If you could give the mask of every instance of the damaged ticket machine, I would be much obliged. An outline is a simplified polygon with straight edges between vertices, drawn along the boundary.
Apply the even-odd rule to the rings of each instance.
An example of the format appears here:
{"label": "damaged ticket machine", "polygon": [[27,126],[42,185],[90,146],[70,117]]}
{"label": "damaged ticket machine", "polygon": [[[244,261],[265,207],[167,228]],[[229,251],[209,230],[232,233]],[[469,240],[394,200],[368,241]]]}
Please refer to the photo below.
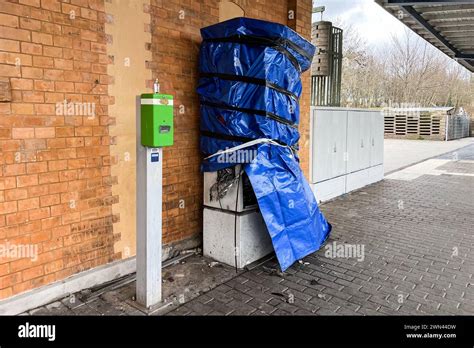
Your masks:
{"label": "damaged ticket machine", "polygon": [[267,255],[273,251],[271,240],[261,214],[258,209],[258,204],[249,179],[241,165],[212,172],[204,173],[203,251],[204,255],[223,263],[241,268]]}
{"label": "damaged ticket machine", "polygon": [[224,263],[241,268],[274,250],[283,271],[290,267],[294,262],[319,249],[329,235],[331,227],[319,210],[315,197],[299,166],[298,149],[299,99],[302,92],[301,73],[309,69],[315,50],[314,46],[288,27],[279,24],[247,18],[236,18],[201,29],[202,41],[200,52],[200,77],[197,91],[200,98],[200,147],[204,157],[202,168],[204,175],[204,254]]}
{"label": "damaged ticket machine", "polygon": [[145,308],[149,308],[161,302],[162,296],[161,289],[162,279],[161,275],[162,261],[162,181],[163,147],[173,145],[174,136],[173,119],[173,99],[172,95],[159,94],[159,88],[155,82],[155,94],[142,94],[140,100],[140,110],[137,127],[137,254],[136,297],[137,303]]}

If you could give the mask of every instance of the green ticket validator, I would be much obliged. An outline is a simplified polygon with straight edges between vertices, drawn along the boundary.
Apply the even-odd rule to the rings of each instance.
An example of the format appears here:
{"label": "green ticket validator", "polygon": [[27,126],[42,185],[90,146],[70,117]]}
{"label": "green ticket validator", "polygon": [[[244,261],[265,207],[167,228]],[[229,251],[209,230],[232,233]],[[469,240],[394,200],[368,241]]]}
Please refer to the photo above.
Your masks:
{"label": "green ticket validator", "polygon": [[156,148],[159,147],[172,146],[174,141],[173,108],[173,95],[157,94],[141,94],[141,143],[143,146]]}

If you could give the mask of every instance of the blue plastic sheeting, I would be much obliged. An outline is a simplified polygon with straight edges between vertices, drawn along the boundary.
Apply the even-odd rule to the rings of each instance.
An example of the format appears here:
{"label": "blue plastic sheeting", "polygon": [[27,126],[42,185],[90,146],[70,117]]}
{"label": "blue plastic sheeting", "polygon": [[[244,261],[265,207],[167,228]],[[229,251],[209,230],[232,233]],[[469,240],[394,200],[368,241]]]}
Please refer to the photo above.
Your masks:
{"label": "blue plastic sheeting", "polygon": [[260,78],[283,87],[296,94],[300,94],[302,90],[302,86],[297,67],[290,60],[275,49],[261,46],[246,47],[236,43],[208,42],[203,42],[200,53],[200,57],[201,61],[206,61],[206,65],[201,67],[201,72],[206,73],[210,72],[214,73],[227,74]]}
{"label": "blue plastic sheeting", "polygon": [[[201,29],[203,40],[200,51],[200,77],[197,91],[200,98],[201,123],[200,127],[201,133],[200,145],[201,151],[206,157],[202,164],[202,171],[214,171],[241,163],[249,177],[281,267],[284,271],[296,261],[319,249],[328,236],[331,228],[321,213],[311,190],[299,167],[297,153],[299,137],[299,98],[302,92],[301,73],[309,68],[316,48],[288,27],[279,24],[246,18],[237,18]],[[258,139],[271,139],[272,143],[263,143],[233,152],[233,161],[223,160],[221,156],[209,156]],[[249,159],[248,154],[255,149],[256,157]]]}
{"label": "blue plastic sheeting", "polygon": [[267,87],[239,81],[230,81],[215,77],[213,78],[201,78],[198,88],[198,92],[201,97],[201,103],[205,104],[221,104],[237,106],[243,109],[258,110],[276,115],[283,121],[289,124],[299,124],[299,107],[298,100],[279,91]]}
{"label": "blue plastic sheeting", "polygon": [[264,144],[259,147],[257,158],[251,163],[245,166],[245,170],[250,180],[259,204],[260,209],[271,237],[276,254],[281,268],[285,270],[298,260],[318,250],[328,237],[331,227],[320,211],[313,193],[291,151],[286,148]]}
{"label": "blue plastic sheeting", "polygon": [[[221,38],[228,38],[237,35],[251,37],[268,38],[273,40],[284,39],[289,41],[283,46],[287,47],[291,54],[297,59],[301,66],[301,71],[305,71],[309,69],[314,55],[315,49],[313,45],[290,28],[281,24],[248,18],[240,17],[223,22],[201,29],[202,39],[207,40],[218,39],[218,42],[222,42]],[[232,62],[227,62],[227,64],[232,64]],[[305,53],[298,53],[302,51]],[[309,55],[310,59],[307,58]],[[226,64],[226,62],[221,63]]]}

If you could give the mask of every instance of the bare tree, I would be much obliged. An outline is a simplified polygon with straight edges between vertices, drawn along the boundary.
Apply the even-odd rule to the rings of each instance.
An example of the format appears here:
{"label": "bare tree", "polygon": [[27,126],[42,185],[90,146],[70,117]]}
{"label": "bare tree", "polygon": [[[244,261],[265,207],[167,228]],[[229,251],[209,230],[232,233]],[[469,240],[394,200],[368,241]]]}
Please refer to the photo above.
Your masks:
{"label": "bare tree", "polygon": [[339,23],[336,25],[344,29],[343,66],[341,100],[343,105],[357,107],[378,107],[385,103],[408,103],[426,106],[469,106],[474,103],[473,78],[471,73],[425,41],[408,29],[400,36],[392,36],[383,50],[376,52],[364,41],[359,33],[350,25]]}
{"label": "bare tree", "polygon": [[343,56],[342,79],[341,98],[344,105],[359,107],[368,107],[381,104],[383,102],[382,87],[383,62],[377,60],[366,41],[362,39],[357,30],[351,25],[345,26],[341,23],[340,26],[344,28],[343,43]]}

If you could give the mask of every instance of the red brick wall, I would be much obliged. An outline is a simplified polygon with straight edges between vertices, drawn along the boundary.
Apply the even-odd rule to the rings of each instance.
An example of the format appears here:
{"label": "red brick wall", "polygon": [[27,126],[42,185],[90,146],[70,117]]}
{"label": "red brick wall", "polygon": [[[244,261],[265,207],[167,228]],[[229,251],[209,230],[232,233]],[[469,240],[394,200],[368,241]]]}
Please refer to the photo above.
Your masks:
{"label": "red brick wall", "polygon": [[[29,258],[18,259],[7,257],[0,257],[0,299],[64,278],[77,272],[109,262],[117,258],[113,251],[113,235],[111,208],[114,199],[111,195],[107,106],[108,102],[106,69],[108,61],[104,32],[104,0],[70,0],[61,2],[56,0],[0,0],[0,77],[8,77],[12,90],[12,101],[0,103],[0,244],[21,245],[30,244],[36,246],[39,254],[36,263]],[[91,112],[86,116],[57,114],[56,104],[65,101],[95,104],[95,117]]]}
{"label": "red brick wall", "polygon": [[[301,162],[300,164],[306,177],[309,178],[309,167],[310,145],[310,105],[311,83],[310,69],[302,75],[303,92],[300,101],[300,122],[299,131],[301,136],[299,146],[300,144],[300,151],[299,153]],[[309,41],[311,41],[311,29],[312,1],[310,0],[290,0],[288,6],[289,10],[294,12],[294,19],[289,21],[288,26],[295,30]]]}
{"label": "red brick wall", "polygon": [[[38,247],[39,260],[0,258],[0,299],[62,279],[77,272],[119,259],[123,255],[114,253],[113,246],[121,235],[112,227],[117,218],[113,216],[111,206],[119,197],[112,197],[111,185],[117,180],[110,175],[110,147],[109,128],[115,121],[108,113],[108,106],[115,102],[108,94],[107,64],[112,64],[112,57],[108,57],[106,42],[111,39],[104,34],[104,0],[0,0],[0,87],[7,79],[12,88],[11,102],[0,102],[0,244],[32,244]],[[219,22],[218,0],[176,1],[151,0],[150,8],[152,40],[150,47],[154,58],[148,64],[155,78],[159,78],[163,92],[173,94],[175,98],[175,146],[164,149],[164,244],[200,235],[202,231],[202,175],[199,171],[199,107],[196,92],[200,28]],[[236,0],[248,16],[291,25],[309,38],[311,0]],[[305,75],[301,119],[302,147],[301,156],[303,166],[307,174],[309,115],[309,77]],[[56,104],[65,101],[94,103],[97,117],[57,115]],[[295,9],[297,17],[291,24],[288,20],[289,9]]]}

